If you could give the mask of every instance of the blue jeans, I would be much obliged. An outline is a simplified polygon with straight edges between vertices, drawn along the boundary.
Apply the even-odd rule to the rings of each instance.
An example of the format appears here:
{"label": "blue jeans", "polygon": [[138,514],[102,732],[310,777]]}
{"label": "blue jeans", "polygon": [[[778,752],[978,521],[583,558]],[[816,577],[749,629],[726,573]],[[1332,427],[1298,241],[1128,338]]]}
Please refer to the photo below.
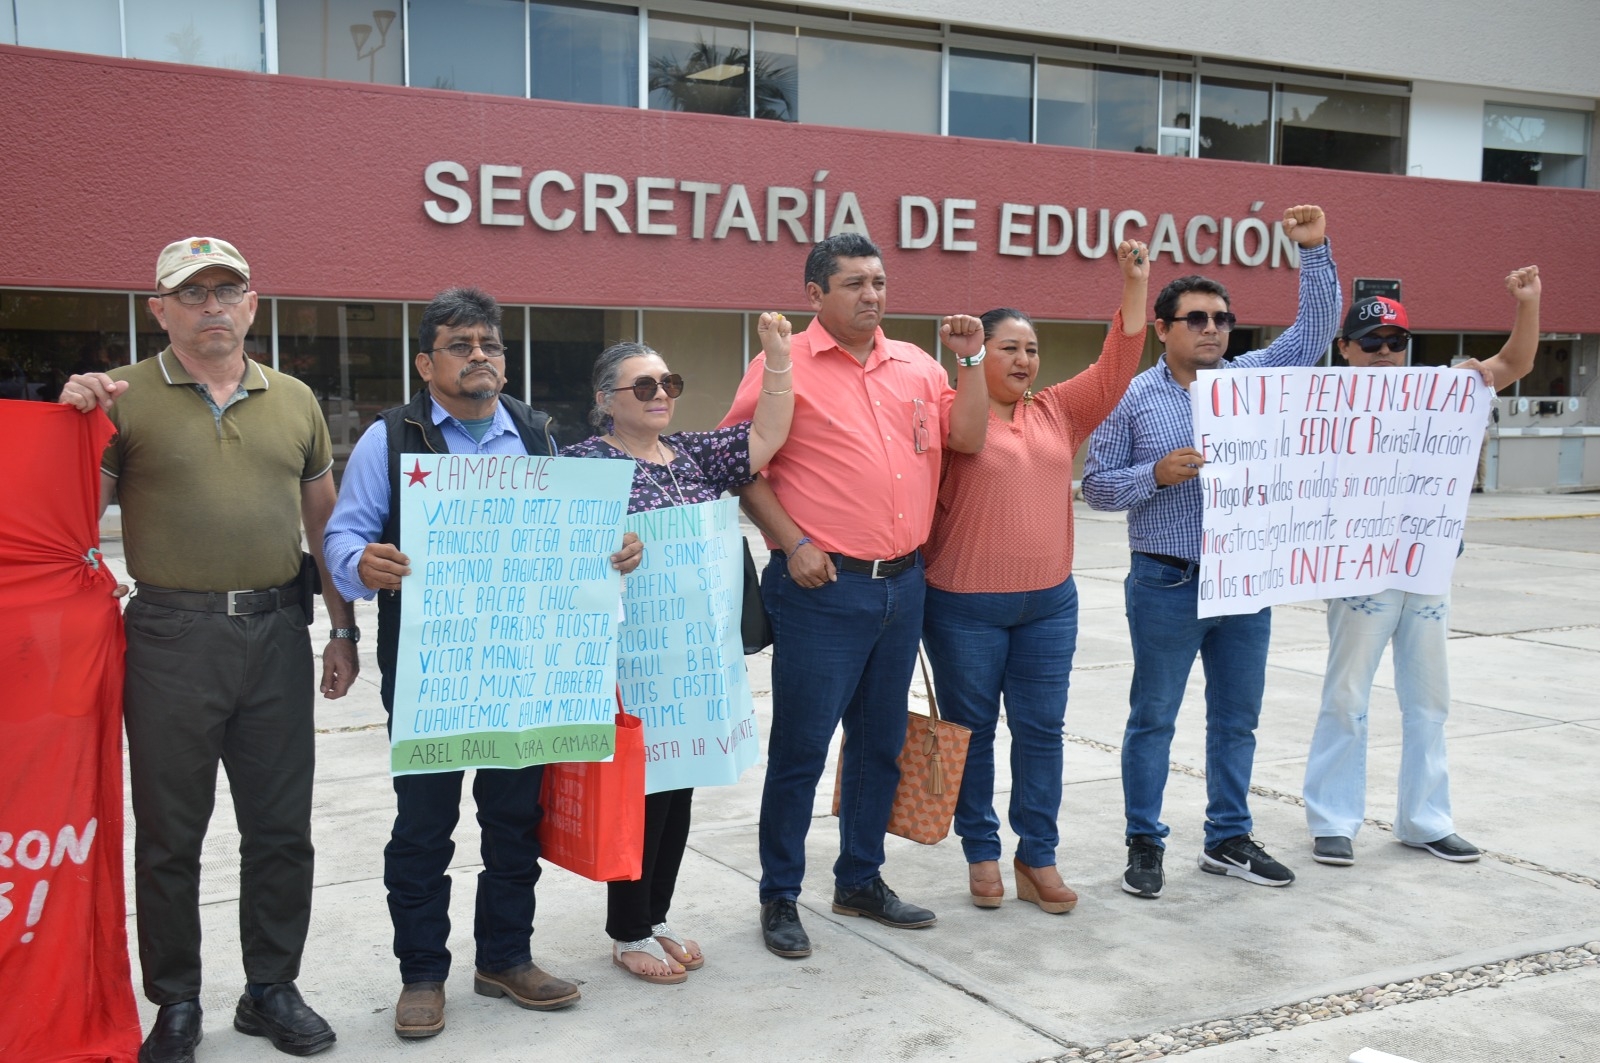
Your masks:
{"label": "blue jeans", "polygon": [[1122,771],[1128,836],[1167,837],[1170,829],[1159,820],[1175,722],[1197,651],[1206,677],[1206,778],[1208,799],[1204,843],[1207,849],[1228,838],[1251,832],[1248,798],[1271,627],[1270,608],[1251,614],[1197,618],[1198,566],[1176,567],[1135,552],[1125,584],[1125,600],[1134,657],[1129,719],[1123,742]]}
{"label": "blue jeans", "polygon": [[[402,983],[447,980],[451,964],[449,907],[452,881],[446,872],[455,850],[452,834],[459,818],[464,771],[394,776],[397,813],[384,854],[384,877]],[[537,828],[543,812],[540,804],[543,764],[516,769],[479,769],[474,773],[473,794],[480,830],[480,852],[485,869],[477,875],[474,926],[476,968],[496,973],[529,961],[537,882],[541,874]],[[392,695],[383,698],[392,721]]]}
{"label": "blue jeans", "polygon": [[805,846],[817,786],[823,771],[832,735],[842,720],[844,733],[840,811],[840,852],[833,871],[837,886],[847,891],[865,886],[878,876],[884,857],[883,841],[899,776],[897,759],[905,740],[908,690],[922,624],[925,589],[921,558],[909,571],[884,579],[840,571],[837,581],[815,589],[802,589],[789,578],[786,557],[775,551],[762,577],[762,595],[774,632],[773,713],[759,828],[760,900],[797,899],[805,872]]}
{"label": "blue jeans", "polygon": [[935,678],[941,716],[973,730],[954,820],[968,863],[1000,859],[999,819],[994,810],[994,742],[1002,695],[1012,739],[1010,758],[1012,779],[1008,821],[1019,839],[1016,857],[1029,867],[1055,866],[1063,769],[1063,726],[1078,625],[1078,595],[1071,576],[1061,584],[1041,590],[1009,593],[956,593],[928,587],[923,631]]}
{"label": "blue jeans", "polygon": [[1449,595],[1421,595],[1390,588],[1375,595],[1329,600],[1327,618],[1330,643],[1320,711],[1308,756],[1304,790],[1310,834],[1353,838],[1362,825],[1365,809],[1368,708],[1374,676],[1385,649],[1392,640],[1395,684],[1402,720],[1402,743],[1395,835],[1401,842],[1428,843],[1453,833],[1444,731],[1450,702],[1447,656]]}

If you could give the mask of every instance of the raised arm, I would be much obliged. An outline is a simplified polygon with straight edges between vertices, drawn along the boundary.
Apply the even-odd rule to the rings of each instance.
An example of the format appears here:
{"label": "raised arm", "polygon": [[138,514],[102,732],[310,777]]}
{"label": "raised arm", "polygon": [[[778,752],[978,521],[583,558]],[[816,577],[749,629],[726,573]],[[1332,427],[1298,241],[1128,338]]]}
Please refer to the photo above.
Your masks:
{"label": "raised arm", "polygon": [[962,361],[975,357],[983,346],[983,329],[980,319],[967,315],[952,315],[944,318],[940,327],[940,340],[956,354],[958,361],[956,394],[949,413],[945,444],[952,450],[963,453],[976,453],[982,449],[986,436],[989,408],[988,393],[981,362],[966,366]]}
{"label": "raised arm", "polygon": [[749,438],[750,471],[753,475],[763,469],[787,439],[793,417],[794,401],[790,340],[792,325],[781,313],[763,313],[758,320],[757,330],[762,342],[763,374],[761,393],[755,407]]}
{"label": "raised arm", "polygon": [[1456,367],[1479,369],[1485,383],[1499,391],[1528,374],[1532,369],[1539,339],[1539,306],[1542,287],[1538,267],[1533,265],[1515,270],[1506,277],[1506,288],[1516,302],[1516,313],[1511,337],[1497,354],[1481,362],[1471,358]]}
{"label": "raised arm", "polygon": [[1314,365],[1326,356],[1337,330],[1342,302],[1342,292],[1326,234],[1326,217],[1321,208],[1313,205],[1298,205],[1285,209],[1283,228],[1301,247],[1298,309],[1294,323],[1267,348],[1241,356],[1232,363],[1239,367],[1260,367]]}

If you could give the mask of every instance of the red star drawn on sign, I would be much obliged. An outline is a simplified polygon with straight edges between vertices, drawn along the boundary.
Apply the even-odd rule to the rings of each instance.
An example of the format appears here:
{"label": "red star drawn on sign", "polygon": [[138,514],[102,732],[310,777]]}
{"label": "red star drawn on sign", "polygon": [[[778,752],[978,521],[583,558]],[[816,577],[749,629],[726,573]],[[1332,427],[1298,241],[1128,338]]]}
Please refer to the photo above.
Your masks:
{"label": "red star drawn on sign", "polygon": [[425,482],[427,477],[431,475],[431,471],[422,471],[420,464],[420,460],[415,460],[413,469],[406,473],[409,478],[407,486],[411,486],[420,484],[426,486]]}

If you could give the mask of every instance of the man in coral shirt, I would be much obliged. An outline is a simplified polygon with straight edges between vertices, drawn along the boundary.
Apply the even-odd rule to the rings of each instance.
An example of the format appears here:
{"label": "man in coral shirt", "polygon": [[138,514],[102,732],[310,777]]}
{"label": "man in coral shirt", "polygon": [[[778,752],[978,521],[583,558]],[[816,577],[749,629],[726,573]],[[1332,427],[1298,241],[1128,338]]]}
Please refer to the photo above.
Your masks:
{"label": "man in coral shirt", "polygon": [[[931,530],[943,447],[970,454],[982,448],[987,418],[981,322],[969,316],[945,317],[940,332],[961,366],[954,390],[939,363],[913,344],[886,339],[881,328],[887,280],[879,249],[861,234],[840,234],[816,244],[807,259],[804,288],[817,317],[791,344],[795,416],[788,440],[757,481],[742,491],[743,505],[774,550],[761,587],[774,632],[773,721],[760,819],[762,930],[768,951],[787,958],[808,957],[812,947],[796,912],[814,798],[835,728],[844,726],[839,856],[834,866],[833,910],[902,929],[930,926],[935,914],[900,900],[879,875],[905,731],[908,689],[921,630],[925,584],[919,548]],[[750,419],[763,382],[764,359],[753,359],[724,424]]]}

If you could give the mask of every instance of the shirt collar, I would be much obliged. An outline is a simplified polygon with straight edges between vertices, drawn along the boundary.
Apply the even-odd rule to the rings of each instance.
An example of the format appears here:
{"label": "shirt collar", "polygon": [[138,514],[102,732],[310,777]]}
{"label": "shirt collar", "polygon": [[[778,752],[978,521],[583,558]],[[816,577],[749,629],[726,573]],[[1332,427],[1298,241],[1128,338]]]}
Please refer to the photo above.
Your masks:
{"label": "shirt collar", "polygon": [[[830,350],[837,350],[854,361],[854,356],[845,351],[834,336],[820,323],[820,317],[815,315],[803,334],[809,342],[810,353],[814,356]],[[873,349],[864,366],[869,368],[884,357],[900,361],[909,361],[908,356],[902,351],[888,343],[881,327],[874,331]]]}
{"label": "shirt collar", "polygon": [[[166,383],[170,385],[197,385],[198,383],[183,365],[170,346],[158,355],[158,364]],[[245,357],[246,367],[241,383],[245,391],[268,390],[269,384],[260,365],[253,359]]]}
{"label": "shirt collar", "polygon": [[[496,401],[493,414],[493,423],[489,432],[484,435],[485,440],[505,432],[514,431],[515,427],[503,404]],[[433,424],[437,426],[447,421],[459,422],[430,393],[431,415]]]}

